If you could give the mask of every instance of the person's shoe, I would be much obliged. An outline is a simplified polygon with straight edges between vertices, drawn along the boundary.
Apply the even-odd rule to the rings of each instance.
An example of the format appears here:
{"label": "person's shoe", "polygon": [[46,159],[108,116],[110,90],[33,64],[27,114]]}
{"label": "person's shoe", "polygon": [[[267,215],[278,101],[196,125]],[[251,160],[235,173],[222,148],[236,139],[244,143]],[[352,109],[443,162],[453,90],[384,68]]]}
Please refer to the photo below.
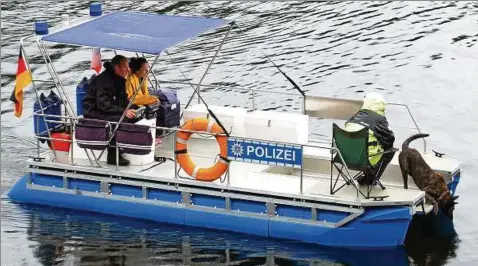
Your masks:
{"label": "person's shoe", "polygon": [[[116,165],[116,152],[108,152],[107,159],[107,164],[114,165]],[[118,159],[118,165],[121,166],[128,166],[130,163],[130,161],[124,158],[123,158],[121,154],[119,154]]]}
{"label": "person's shoe", "polygon": [[130,163],[130,161],[122,157],[121,153],[119,156],[119,166],[128,166]]}

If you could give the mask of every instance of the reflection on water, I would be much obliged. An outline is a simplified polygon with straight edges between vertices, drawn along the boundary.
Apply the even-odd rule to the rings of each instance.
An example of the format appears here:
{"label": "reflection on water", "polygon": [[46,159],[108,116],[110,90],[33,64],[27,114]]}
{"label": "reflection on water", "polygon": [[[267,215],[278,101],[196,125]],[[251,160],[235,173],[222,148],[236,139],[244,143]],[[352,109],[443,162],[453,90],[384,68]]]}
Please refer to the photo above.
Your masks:
{"label": "reflection on water", "polygon": [[[201,264],[252,265],[274,263],[278,265],[300,264],[317,265],[409,265],[435,265],[471,263],[477,265],[478,233],[476,222],[477,214],[467,211],[475,209],[478,183],[472,176],[477,170],[478,154],[474,146],[478,129],[476,117],[478,58],[477,44],[478,40],[478,1],[382,1],[258,2],[226,1],[204,2],[112,1],[103,3],[105,12],[116,10],[133,10],[171,14],[208,16],[236,20],[243,33],[237,30],[232,32],[203,83],[220,85],[203,91],[202,95],[209,104],[252,106],[248,95],[228,90],[224,85],[230,85],[282,92],[295,92],[290,83],[262,56],[265,51],[307,94],[361,99],[369,91],[380,91],[389,102],[408,103],[420,126],[430,133],[429,144],[464,163],[465,174],[458,189],[461,201],[455,212],[455,224],[459,234],[431,235],[429,222],[413,221],[405,250],[357,252],[324,249],[319,247],[204,230],[128,221],[117,218],[38,208],[21,208],[2,200],[2,265],[37,265],[39,260],[44,265],[109,265]],[[23,174],[24,160],[35,154],[36,144],[32,136],[32,109],[34,98],[33,90],[25,90],[24,114],[20,120],[13,116],[13,105],[8,101],[14,86],[20,37],[31,31],[35,18],[45,18],[52,27],[61,22],[61,14],[68,13],[71,18],[88,15],[88,2],[78,1],[47,2],[43,1],[2,1],[1,91],[2,113],[1,179],[3,192]],[[184,80],[183,72],[194,82],[199,81],[224,34],[222,30],[198,38],[170,51],[173,62],[167,58],[154,69],[160,80]],[[83,76],[91,75],[89,68],[91,49],[54,44],[49,47],[57,69],[70,97],[74,100],[75,86]],[[300,98],[283,95],[270,96],[258,93],[255,103],[259,109],[297,111],[301,105]],[[397,135],[397,147],[410,131],[410,118],[391,108],[387,111],[392,126]],[[331,128],[311,122],[311,138],[329,141]],[[32,65],[37,79],[49,79],[47,69],[41,65]],[[178,95],[184,102],[192,92],[191,87],[177,85]],[[41,63],[41,56],[33,56],[34,47],[26,47],[32,56],[31,63]],[[112,51],[104,51],[103,58],[112,58]]]}
{"label": "reflection on water", "polygon": [[460,240],[452,224],[441,212],[438,217],[430,216],[416,216],[410,226],[405,243],[406,244],[405,249],[408,255],[412,258],[415,265],[445,265],[451,259],[456,257],[456,252]]}
{"label": "reflection on water", "polygon": [[[444,265],[448,258],[455,256],[457,237],[453,228],[439,236],[429,226],[431,221],[423,221],[430,218],[417,219],[412,222],[406,242],[406,248],[401,248],[382,250],[351,250],[323,247],[291,241],[272,239],[228,232],[134,220],[120,217],[103,215],[94,213],[30,205],[17,205],[4,200],[1,208],[9,213],[19,213],[21,217],[6,216],[2,220],[2,242],[12,237],[25,233],[34,258],[43,265],[200,265],[208,264],[225,265],[397,265]],[[18,231],[16,226],[19,222],[26,225],[25,232]]]}
{"label": "reflection on water", "polygon": [[290,241],[275,240],[239,234],[141,221],[69,210],[31,206],[6,207],[9,208],[19,208],[25,213],[28,226],[26,230],[27,239],[35,243],[31,247],[36,258],[44,265],[62,264],[71,265],[154,265],[162,264],[193,265],[213,264],[220,265],[409,265],[404,249],[398,249],[375,251],[346,250],[326,248]]}

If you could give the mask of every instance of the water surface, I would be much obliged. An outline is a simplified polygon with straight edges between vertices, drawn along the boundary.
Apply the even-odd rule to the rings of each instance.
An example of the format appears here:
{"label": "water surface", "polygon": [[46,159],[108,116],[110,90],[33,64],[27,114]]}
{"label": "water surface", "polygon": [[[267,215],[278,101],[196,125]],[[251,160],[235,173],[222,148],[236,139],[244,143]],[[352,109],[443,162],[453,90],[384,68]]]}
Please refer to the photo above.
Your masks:
{"label": "water surface", "polygon": [[[478,185],[474,176],[478,169],[478,152],[476,148],[477,112],[473,105],[478,101],[477,79],[478,73],[478,3],[474,1],[439,1],[301,2],[133,2],[104,2],[103,9],[108,12],[115,10],[136,10],[169,14],[205,16],[236,20],[240,30],[233,30],[203,83],[220,85],[216,88],[204,89],[204,99],[211,104],[218,103],[236,106],[253,105],[249,95],[228,89],[226,85],[282,92],[295,92],[292,85],[264,58],[264,52],[305,90],[307,94],[362,99],[367,92],[378,91],[390,102],[407,103],[423,131],[430,133],[427,146],[462,161],[464,171],[458,191],[460,198],[455,214],[455,234],[438,235],[429,233],[429,224],[414,220],[405,248],[384,252],[354,252],[236,234],[157,224],[114,217],[32,206],[22,206],[10,203],[6,197],[2,196],[2,265],[169,265],[173,264],[280,265],[477,265],[478,230],[475,225],[478,215],[474,212]],[[49,25],[57,25],[65,12],[72,17],[88,15],[88,3],[72,1],[60,2],[38,1],[34,2],[2,1],[1,95],[2,103],[2,174],[2,192],[6,191],[24,171],[24,160],[36,154],[36,144],[32,134],[32,107],[36,96],[30,88],[25,93],[25,110],[20,120],[13,116],[13,104],[8,99],[13,89],[20,38],[29,33],[36,18],[48,19]],[[223,29],[202,36],[170,51],[171,56],[160,62],[154,71],[162,80],[185,81],[184,72],[190,82],[198,82],[225,33]],[[90,49],[51,44],[50,49],[56,67],[73,100],[75,85],[86,75],[92,75],[89,69]],[[298,92],[296,96],[259,94],[255,104],[260,110],[300,111],[301,104]],[[388,116],[397,137],[397,147],[412,131],[410,117],[398,107],[389,107]],[[27,49],[36,79],[48,79],[47,69],[42,65],[35,46],[29,45]],[[330,137],[331,127],[313,122],[310,137],[327,141]],[[184,102],[192,92],[191,87],[161,83],[166,87],[180,89],[179,94]],[[112,51],[103,51],[103,57],[112,58]],[[42,85],[45,92],[52,88]]]}

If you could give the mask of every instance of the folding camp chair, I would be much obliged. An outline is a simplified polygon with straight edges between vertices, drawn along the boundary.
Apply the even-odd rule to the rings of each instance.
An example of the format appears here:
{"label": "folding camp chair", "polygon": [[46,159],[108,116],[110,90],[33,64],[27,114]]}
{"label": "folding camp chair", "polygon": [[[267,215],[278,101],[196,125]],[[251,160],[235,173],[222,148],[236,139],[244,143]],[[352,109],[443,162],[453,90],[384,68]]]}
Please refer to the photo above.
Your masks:
{"label": "folding camp chair", "polygon": [[101,167],[98,161],[99,160],[92,151],[95,150],[102,151],[108,148],[109,144],[109,139],[111,135],[111,124],[104,120],[92,119],[80,118],[75,126],[75,138],[77,143],[79,147],[85,149],[86,154],[92,165],[94,165],[87,150],[91,150],[91,152],[97,165]]}
{"label": "folding camp chair", "polygon": [[[340,152],[332,151],[331,156],[331,174],[330,193],[333,194],[335,193],[346,185],[353,184],[366,199],[370,198],[370,193],[373,187],[377,185],[384,189],[385,188],[376,176],[373,176],[373,181],[367,185],[367,191],[366,195],[360,190],[357,181],[357,179],[366,177],[366,175],[373,175],[373,172],[369,163],[369,157],[382,154],[393,152],[399,149],[393,148],[377,154],[369,154],[368,149],[369,129],[365,127],[361,130],[353,132],[349,132],[342,129],[333,122],[333,127],[332,146]],[[341,177],[345,182],[340,187],[336,188],[338,181]],[[334,166],[338,172],[334,183],[333,174],[333,170]],[[358,171],[353,177],[349,171],[349,170]],[[383,164],[383,159],[378,162],[380,170]],[[382,199],[389,196],[381,196],[379,197],[371,197],[375,199]]]}
{"label": "folding camp chair", "polygon": [[[118,147],[123,149],[124,153],[138,155],[144,155],[148,154],[154,150],[152,150],[153,138],[150,127],[146,125],[141,125],[125,123],[121,123],[116,133],[116,144]],[[118,150],[116,154],[119,154]]]}

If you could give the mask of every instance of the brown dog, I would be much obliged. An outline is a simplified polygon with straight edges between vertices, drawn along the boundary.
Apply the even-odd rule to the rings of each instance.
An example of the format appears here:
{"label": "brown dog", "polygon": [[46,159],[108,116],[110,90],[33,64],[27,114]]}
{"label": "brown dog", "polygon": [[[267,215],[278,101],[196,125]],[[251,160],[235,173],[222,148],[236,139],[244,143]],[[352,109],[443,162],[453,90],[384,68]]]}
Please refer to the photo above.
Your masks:
{"label": "brown dog", "polygon": [[408,174],[412,177],[415,183],[420,190],[425,191],[425,196],[433,205],[434,214],[437,214],[439,209],[443,210],[444,214],[453,220],[454,205],[458,203],[454,201],[459,197],[457,196],[451,196],[450,192],[443,177],[440,173],[436,172],[430,168],[421,155],[417,150],[409,147],[410,142],[419,138],[428,137],[430,134],[415,134],[406,139],[403,143],[402,150],[399,155],[399,163],[401,170],[404,183],[404,188],[408,190]]}

